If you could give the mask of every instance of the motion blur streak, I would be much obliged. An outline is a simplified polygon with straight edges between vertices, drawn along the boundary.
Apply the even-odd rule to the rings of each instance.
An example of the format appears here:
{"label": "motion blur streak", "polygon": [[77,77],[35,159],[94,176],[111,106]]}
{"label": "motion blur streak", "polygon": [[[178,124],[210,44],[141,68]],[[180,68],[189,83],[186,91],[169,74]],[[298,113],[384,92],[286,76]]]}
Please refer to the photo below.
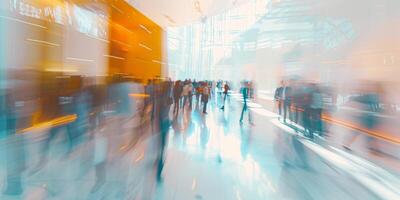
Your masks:
{"label": "motion blur streak", "polygon": [[400,39],[400,0],[33,0],[0,0],[0,200],[278,200],[327,200],[374,199],[395,200],[400,199]]}
{"label": "motion blur streak", "polygon": [[42,122],[33,126],[29,127],[19,131],[19,133],[23,133],[46,127],[53,126],[58,126],[63,125],[74,122],[77,118],[77,115],[67,115],[69,116],[65,116],[53,119],[53,120],[45,122]]}

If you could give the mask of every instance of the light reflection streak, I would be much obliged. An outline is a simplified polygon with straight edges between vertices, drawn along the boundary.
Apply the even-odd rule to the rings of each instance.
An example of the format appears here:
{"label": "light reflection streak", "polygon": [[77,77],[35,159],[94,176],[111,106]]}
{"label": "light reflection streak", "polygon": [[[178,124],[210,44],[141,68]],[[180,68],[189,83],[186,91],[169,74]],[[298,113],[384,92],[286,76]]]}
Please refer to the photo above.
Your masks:
{"label": "light reflection streak", "polygon": [[60,45],[55,43],[47,42],[48,41],[39,40],[28,38],[25,40],[36,43],[50,46],[59,47]]}
{"label": "light reflection streak", "polygon": [[14,18],[5,16],[0,16],[0,18],[2,18],[13,21],[22,23],[28,25],[44,29],[47,29],[47,27],[37,24],[28,22],[26,21]]}

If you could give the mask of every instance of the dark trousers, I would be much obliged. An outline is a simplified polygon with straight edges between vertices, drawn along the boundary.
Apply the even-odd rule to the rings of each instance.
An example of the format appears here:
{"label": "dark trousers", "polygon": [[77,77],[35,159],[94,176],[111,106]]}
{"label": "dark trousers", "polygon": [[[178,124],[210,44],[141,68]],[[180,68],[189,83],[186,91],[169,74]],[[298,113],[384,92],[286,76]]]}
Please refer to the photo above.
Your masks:
{"label": "dark trousers", "polygon": [[228,94],[224,92],[223,103],[222,108],[224,108],[226,99],[227,99],[227,96]]}
{"label": "dark trousers", "polygon": [[[252,122],[252,118],[251,113],[248,107],[247,103],[245,103],[244,103],[241,114],[240,120],[242,123],[244,115],[244,114],[247,110],[248,114],[248,118],[249,122]],[[246,102],[246,100],[244,101]]]}
{"label": "dark trousers", "polygon": [[179,97],[175,97],[174,100],[174,105],[175,103],[174,108],[174,112],[176,112],[176,114],[179,110],[180,98]]}
{"label": "dark trousers", "polygon": [[207,105],[208,101],[204,101],[203,104],[203,113],[206,113],[207,109]]}
{"label": "dark trousers", "polygon": [[157,180],[161,180],[161,175],[163,170],[165,157],[165,151],[167,143],[167,137],[169,126],[169,120],[165,119],[160,119],[160,135],[159,141],[160,149],[159,156],[157,164]]}
{"label": "dark trousers", "polygon": [[303,125],[306,131],[307,134],[307,131],[311,133],[312,131],[312,110],[309,106],[305,106],[304,108],[303,117]]}
{"label": "dark trousers", "polygon": [[313,131],[319,131],[321,135],[322,133],[322,109],[318,108],[313,108],[311,109],[312,121],[312,127]]}
{"label": "dark trousers", "polygon": [[200,98],[200,94],[198,93],[196,93],[196,107],[198,107]]}
{"label": "dark trousers", "polygon": [[298,124],[300,116],[300,115],[302,111],[298,109],[301,109],[301,107],[297,106],[295,108],[294,118],[294,122],[297,124]]}

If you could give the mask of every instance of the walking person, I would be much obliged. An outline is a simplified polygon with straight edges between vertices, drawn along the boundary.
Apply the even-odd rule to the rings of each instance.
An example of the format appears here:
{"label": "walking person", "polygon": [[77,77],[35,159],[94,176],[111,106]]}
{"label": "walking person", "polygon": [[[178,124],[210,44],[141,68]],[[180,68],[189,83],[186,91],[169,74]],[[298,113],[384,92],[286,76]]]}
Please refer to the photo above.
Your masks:
{"label": "walking person", "polygon": [[242,87],[241,90],[242,95],[243,99],[243,106],[241,114],[240,121],[241,125],[243,122],[244,114],[247,110],[248,114],[248,117],[249,123],[253,125],[251,113],[248,107],[248,106],[247,102],[250,96],[250,91],[249,84],[246,82],[244,82]]}
{"label": "walking person", "polygon": [[291,118],[291,105],[292,95],[292,91],[291,87],[284,84],[283,87],[282,92],[283,110],[283,120],[285,124],[286,122],[287,117],[289,117],[290,120]]}
{"label": "walking person", "polygon": [[[56,100],[52,102],[56,105],[50,105],[55,108],[52,114],[51,118],[55,118],[64,117],[70,115],[75,115],[76,107],[79,102],[79,90],[82,84],[81,80],[78,81],[77,88],[71,87],[71,79],[58,79],[58,85],[60,89],[60,92],[56,92],[55,99]],[[58,133],[62,132],[63,129],[65,129],[65,133],[67,137],[67,148],[66,157],[72,152],[74,135],[78,132],[77,125],[78,125],[77,118],[75,121],[59,124],[53,124],[51,127],[42,147],[42,151],[40,160],[38,168],[42,167],[48,160],[48,156],[50,148],[50,144],[52,140],[56,137]]]}
{"label": "walking person", "polygon": [[274,99],[276,103],[277,108],[278,106],[278,110],[280,117],[282,114],[282,109],[283,105],[282,98],[282,94],[284,83],[282,80],[281,83],[280,87],[276,88],[274,96]]}
{"label": "walking person", "polygon": [[[376,107],[371,105],[379,105],[379,95],[376,90],[375,92],[372,83],[367,82],[363,84],[365,88],[362,95],[353,98],[353,101],[358,103],[358,107],[362,112],[357,117],[360,125],[365,128],[369,130],[374,131],[380,125],[381,121],[378,115],[381,112]],[[360,133],[356,132],[346,138],[347,142],[344,142],[343,147],[348,150],[351,150],[351,146],[360,135]],[[379,152],[379,149],[377,145],[376,140],[372,137],[368,137],[367,141],[368,149],[373,153]]]}
{"label": "walking person", "polygon": [[22,176],[24,171],[26,167],[26,160],[24,141],[23,135],[17,134],[18,119],[17,104],[16,105],[17,100],[13,96],[12,92],[7,89],[0,89],[0,131],[4,133],[10,143],[5,143],[5,148],[3,149],[5,157],[6,168],[6,175],[4,187],[3,194],[17,196],[23,194],[23,185]]}
{"label": "walking person", "polygon": [[208,86],[207,82],[204,82],[203,87],[202,85],[203,89],[202,95],[201,99],[203,104],[203,114],[207,114],[207,104],[209,100],[210,92],[210,90]]}
{"label": "walking person", "polygon": [[227,98],[229,90],[230,90],[230,88],[228,84],[228,82],[226,82],[224,86],[224,88],[223,95],[224,93],[223,100],[223,105],[221,108],[223,111],[225,107],[225,102]]}
{"label": "walking person", "polygon": [[304,85],[302,97],[303,99],[303,101],[302,105],[304,110],[302,116],[302,121],[305,133],[304,133],[307,138],[313,139],[312,122],[312,107],[311,109],[312,102],[312,98],[313,88],[311,84],[308,83]]}
{"label": "walking person", "polygon": [[319,88],[318,88],[316,84],[313,84],[313,87],[311,97],[311,106],[310,104],[311,109],[312,129],[310,129],[314,132],[312,133],[317,132],[321,137],[323,133],[322,130],[322,116],[323,102],[322,95]]}
{"label": "walking person", "polygon": [[182,95],[184,99],[183,102],[183,112],[187,102],[188,104],[189,102],[190,109],[191,107],[191,102],[192,98],[191,98],[193,87],[191,82],[189,81],[184,85]]}
{"label": "walking person", "polygon": [[201,84],[203,83],[199,82],[195,85],[196,104],[195,106],[197,110],[200,104],[200,96],[202,93],[202,88]]}
{"label": "walking person", "polygon": [[173,89],[174,105],[174,113],[177,115],[179,111],[180,103],[181,93],[182,95],[181,84],[179,80],[177,81],[176,81],[174,86]]}
{"label": "walking person", "polygon": [[159,142],[160,148],[158,160],[157,165],[157,179],[159,182],[162,181],[162,171],[164,167],[165,157],[165,151],[167,143],[167,136],[170,125],[169,113],[170,109],[170,104],[168,103],[168,99],[170,96],[169,87],[167,82],[162,82],[164,83],[160,83],[160,93],[159,93],[157,105],[158,109],[159,135]]}

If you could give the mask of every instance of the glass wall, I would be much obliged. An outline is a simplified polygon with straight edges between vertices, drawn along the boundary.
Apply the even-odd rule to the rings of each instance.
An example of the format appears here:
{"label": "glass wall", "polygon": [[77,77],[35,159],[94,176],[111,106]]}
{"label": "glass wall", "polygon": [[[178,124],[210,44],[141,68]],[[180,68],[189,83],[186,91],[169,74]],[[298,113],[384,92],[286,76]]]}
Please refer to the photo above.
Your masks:
{"label": "glass wall", "polygon": [[249,79],[256,80],[260,88],[271,90],[284,78],[297,76],[307,80],[344,85],[351,83],[353,79],[361,79],[393,81],[398,82],[394,74],[398,74],[400,30],[398,24],[400,17],[396,9],[400,7],[400,2],[395,0],[370,0],[366,1],[356,0],[349,1],[343,0],[328,0],[324,1],[310,0],[251,0],[216,16],[209,17],[201,22],[181,27],[173,27],[168,29],[170,72],[175,78],[228,79],[234,80]]}
{"label": "glass wall", "polygon": [[181,78],[214,79],[223,75],[227,68],[231,66],[230,59],[232,55],[233,45],[236,38],[242,33],[250,28],[267,12],[267,5],[268,1],[264,0],[251,0],[227,11],[215,16],[208,17],[199,22],[181,27],[170,27],[167,29],[168,37],[169,64],[170,74],[175,78]]}

